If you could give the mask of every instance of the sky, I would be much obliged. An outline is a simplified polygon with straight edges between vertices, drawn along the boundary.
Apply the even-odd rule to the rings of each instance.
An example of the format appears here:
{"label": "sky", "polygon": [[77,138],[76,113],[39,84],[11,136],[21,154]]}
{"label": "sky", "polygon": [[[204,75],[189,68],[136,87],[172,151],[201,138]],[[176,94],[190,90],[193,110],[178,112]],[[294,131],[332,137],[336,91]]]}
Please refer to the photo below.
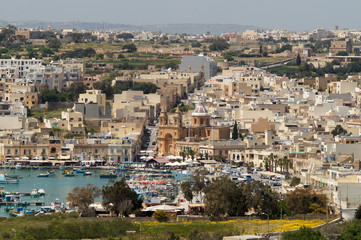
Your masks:
{"label": "sky", "polygon": [[359,12],[361,8],[361,0],[239,0],[126,0],[43,0],[0,0],[0,20],[10,21],[35,21],[58,22],[70,21],[115,23],[136,25],[157,24],[188,23],[229,24],[253,25],[261,28],[279,28],[300,31],[311,31],[317,28],[323,28],[330,29],[337,25],[342,29],[361,29],[361,16]]}

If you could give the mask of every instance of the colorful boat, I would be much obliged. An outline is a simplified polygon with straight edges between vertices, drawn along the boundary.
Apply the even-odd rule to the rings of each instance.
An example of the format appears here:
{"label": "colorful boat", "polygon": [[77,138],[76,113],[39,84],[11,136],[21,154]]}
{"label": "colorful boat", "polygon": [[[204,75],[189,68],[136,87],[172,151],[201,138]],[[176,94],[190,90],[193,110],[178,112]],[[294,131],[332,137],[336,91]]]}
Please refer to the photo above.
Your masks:
{"label": "colorful boat", "polygon": [[117,178],[117,174],[115,172],[111,171],[106,174],[100,174],[100,178]]}
{"label": "colorful boat", "polygon": [[74,171],[70,171],[72,172],[68,172],[63,175],[66,177],[74,177],[75,175]]}

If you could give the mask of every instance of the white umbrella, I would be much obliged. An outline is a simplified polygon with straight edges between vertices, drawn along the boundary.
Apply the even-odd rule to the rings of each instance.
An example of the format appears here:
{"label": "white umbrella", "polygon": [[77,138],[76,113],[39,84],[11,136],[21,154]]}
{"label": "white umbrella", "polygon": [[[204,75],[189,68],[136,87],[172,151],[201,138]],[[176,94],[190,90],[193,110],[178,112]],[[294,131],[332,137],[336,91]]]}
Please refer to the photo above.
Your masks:
{"label": "white umbrella", "polygon": [[141,156],[140,159],[146,159],[148,157],[144,156]]}

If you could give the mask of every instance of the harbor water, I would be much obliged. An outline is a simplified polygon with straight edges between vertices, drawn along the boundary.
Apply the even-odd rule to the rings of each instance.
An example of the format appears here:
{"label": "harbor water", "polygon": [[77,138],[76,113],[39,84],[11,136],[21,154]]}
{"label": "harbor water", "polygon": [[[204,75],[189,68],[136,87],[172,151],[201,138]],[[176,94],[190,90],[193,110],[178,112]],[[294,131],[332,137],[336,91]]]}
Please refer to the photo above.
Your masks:
{"label": "harbor water", "polygon": [[[34,189],[45,189],[45,196],[34,197],[30,196],[22,196],[22,201],[39,201],[44,202],[47,207],[53,202],[57,202],[66,203],[66,195],[71,192],[74,187],[82,187],[88,184],[92,184],[100,188],[105,185],[111,180],[112,181],[121,179],[121,174],[115,179],[100,178],[99,174],[105,174],[108,170],[97,170],[91,169],[92,175],[83,175],[82,173],[78,173],[73,177],[66,177],[62,174],[63,170],[57,169],[51,169],[55,172],[54,176],[44,177],[38,177],[39,174],[45,173],[50,169],[38,169],[34,170],[28,169],[23,169],[19,170],[15,169],[1,169],[0,174],[6,174],[9,176],[19,176],[19,184],[0,184],[0,187],[4,187],[6,192],[17,193],[29,193]],[[0,216],[9,216],[4,212],[5,205],[0,208]],[[40,206],[28,206],[27,209],[40,209]],[[97,201],[101,201],[100,197]]]}

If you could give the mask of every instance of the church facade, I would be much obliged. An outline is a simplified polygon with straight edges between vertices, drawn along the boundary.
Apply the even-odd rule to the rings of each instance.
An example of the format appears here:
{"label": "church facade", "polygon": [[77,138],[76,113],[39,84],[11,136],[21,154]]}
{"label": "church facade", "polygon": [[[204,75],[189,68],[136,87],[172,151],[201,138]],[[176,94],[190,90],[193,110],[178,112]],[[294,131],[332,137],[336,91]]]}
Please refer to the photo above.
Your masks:
{"label": "church facade", "polygon": [[[230,127],[211,126],[211,116],[203,105],[202,103],[198,103],[191,116],[190,126],[183,126],[182,114],[177,107],[176,113],[167,113],[163,110],[159,117],[158,146],[158,153],[162,155],[179,155],[180,152],[186,152],[193,148],[189,146],[189,142],[192,142],[195,150],[201,141],[213,140],[228,139],[230,138]],[[183,149],[182,147],[186,141],[187,143],[187,149]]]}

